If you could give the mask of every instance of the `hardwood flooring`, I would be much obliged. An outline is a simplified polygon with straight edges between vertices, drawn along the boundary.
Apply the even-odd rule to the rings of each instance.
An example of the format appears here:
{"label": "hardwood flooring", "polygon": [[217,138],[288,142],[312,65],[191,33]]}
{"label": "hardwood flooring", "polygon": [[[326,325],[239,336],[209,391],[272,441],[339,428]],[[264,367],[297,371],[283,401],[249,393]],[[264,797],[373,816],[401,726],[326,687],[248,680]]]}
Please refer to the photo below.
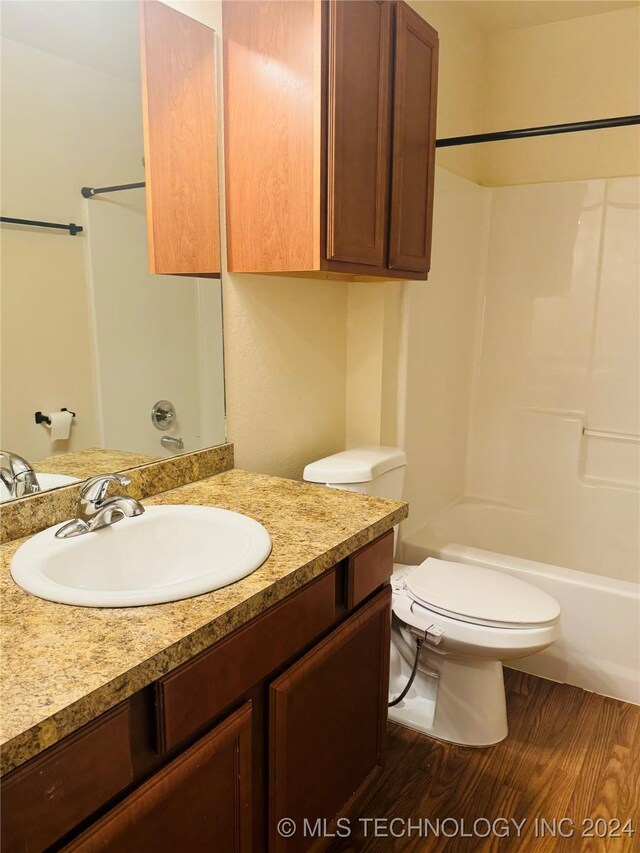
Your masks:
{"label": "hardwood flooring", "polygon": [[[406,851],[457,853],[501,851],[591,853],[640,851],[640,707],[505,669],[510,734],[502,744],[486,749],[471,749],[438,742],[397,725],[390,724],[387,765],[350,820],[350,838],[336,838],[330,847],[331,853]],[[634,834],[613,835],[631,821]],[[377,827],[361,818],[382,818]],[[519,838],[513,821],[524,822]],[[432,827],[415,828],[428,818]]]}

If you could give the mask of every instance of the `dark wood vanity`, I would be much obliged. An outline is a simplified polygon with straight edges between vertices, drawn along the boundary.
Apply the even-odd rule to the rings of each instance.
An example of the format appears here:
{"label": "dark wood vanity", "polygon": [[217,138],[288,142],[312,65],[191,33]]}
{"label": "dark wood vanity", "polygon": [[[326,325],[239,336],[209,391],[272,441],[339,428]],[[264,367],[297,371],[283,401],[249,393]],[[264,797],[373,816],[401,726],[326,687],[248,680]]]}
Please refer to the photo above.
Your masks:
{"label": "dark wood vanity", "polygon": [[[199,851],[300,851],[321,848],[323,841],[303,835],[303,820],[330,822],[347,813],[382,765],[386,733],[391,589],[387,581],[393,569],[393,531],[389,531],[202,652],[7,775],[2,780],[2,850],[6,853],[40,853],[44,850],[195,853]],[[278,834],[278,823],[284,816],[295,821],[299,829],[290,839]]]}

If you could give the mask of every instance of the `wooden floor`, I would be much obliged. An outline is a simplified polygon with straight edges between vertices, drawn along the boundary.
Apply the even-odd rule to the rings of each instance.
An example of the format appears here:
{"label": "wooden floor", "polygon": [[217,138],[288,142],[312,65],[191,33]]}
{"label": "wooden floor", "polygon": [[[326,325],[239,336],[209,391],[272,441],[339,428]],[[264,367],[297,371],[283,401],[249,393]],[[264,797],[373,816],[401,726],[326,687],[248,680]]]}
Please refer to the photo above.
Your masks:
{"label": "wooden floor", "polygon": [[[352,837],[333,841],[331,853],[354,851],[493,851],[579,851],[583,853],[606,851],[640,851],[640,708],[510,670],[505,670],[510,733],[504,742],[489,749],[470,749],[437,742],[410,730],[390,724],[387,766],[351,820]],[[490,827],[482,820],[473,836],[475,819],[527,819],[519,839],[512,823],[509,837],[481,837]],[[536,817],[552,825],[554,819],[570,818],[560,826],[567,835],[574,831],[573,837],[543,837],[540,824],[536,827]],[[369,838],[365,838],[359,817],[384,818],[377,831],[387,834],[375,838],[373,824],[365,824]],[[622,824],[633,820],[634,836],[610,837],[616,828],[615,818]],[[441,837],[435,837],[430,830],[411,828],[426,817],[437,830],[439,818]],[[589,820],[598,821],[592,834],[608,833],[608,838],[582,837],[589,829]],[[502,821],[494,825],[497,832],[502,832]],[[391,826],[390,818],[402,819]]]}

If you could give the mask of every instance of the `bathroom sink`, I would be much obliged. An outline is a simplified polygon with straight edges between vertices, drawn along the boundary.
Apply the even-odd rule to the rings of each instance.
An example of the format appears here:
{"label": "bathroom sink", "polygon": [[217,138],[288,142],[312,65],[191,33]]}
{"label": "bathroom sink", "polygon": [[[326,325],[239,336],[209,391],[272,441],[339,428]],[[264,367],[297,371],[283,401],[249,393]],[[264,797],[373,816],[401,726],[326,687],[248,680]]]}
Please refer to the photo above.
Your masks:
{"label": "bathroom sink", "polygon": [[57,525],[34,536],[18,549],[11,563],[11,574],[18,585],[36,596],[56,602],[87,607],[123,607],[156,604],[185,599],[214,590],[239,580],[257,569],[267,558],[271,550],[271,539],[266,529],[255,520],[241,514],[217,508],[181,505],[147,507],[143,515],[125,519],[107,528],[68,539],[55,539]]}
{"label": "bathroom sink", "polygon": [[[35,472],[41,491],[43,491],[80,482],[78,478],[67,475],[59,474]],[[4,483],[0,482],[0,503],[7,501],[12,499]]]}

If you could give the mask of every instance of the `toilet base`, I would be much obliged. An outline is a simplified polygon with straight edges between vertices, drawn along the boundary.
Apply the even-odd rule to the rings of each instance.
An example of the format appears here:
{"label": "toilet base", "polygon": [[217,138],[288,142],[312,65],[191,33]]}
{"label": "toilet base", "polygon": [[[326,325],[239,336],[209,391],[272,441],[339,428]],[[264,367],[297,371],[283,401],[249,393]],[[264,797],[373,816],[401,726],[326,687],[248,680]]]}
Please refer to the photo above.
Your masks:
{"label": "toilet base", "polygon": [[[507,736],[508,731],[502,662],[483,659],[461,658],[438,654],[423,648],[419,669],[411,689],[403,701],[389,709],[390,720],[440,740],[471,747],[485,747],[497,744]],[[391,696],[397,695],[408,680],[412,667],[400,653],[395,643],[391,645]]]}

